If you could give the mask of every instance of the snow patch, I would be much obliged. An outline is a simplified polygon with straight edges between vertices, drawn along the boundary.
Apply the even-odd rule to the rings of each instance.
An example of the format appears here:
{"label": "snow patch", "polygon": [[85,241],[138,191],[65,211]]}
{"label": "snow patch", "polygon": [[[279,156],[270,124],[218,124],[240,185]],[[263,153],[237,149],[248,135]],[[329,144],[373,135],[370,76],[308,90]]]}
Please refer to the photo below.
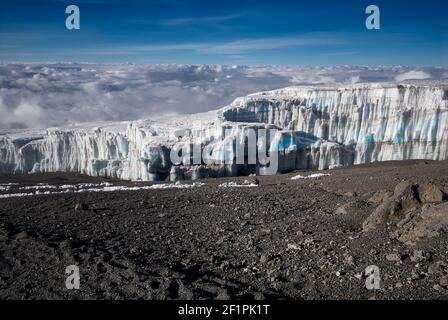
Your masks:
{"label": "snow patch", "polygon": [[0,199],[9,198],[18,197],[22,197],[34,195],[35,194],[29,193],[16,193],[12,194],[2,194],[0,195]]}
{"label": "snow patch", "polygon": [[315,173],[317,174],[312,174],[308,176],[297,175],[293,177],[291,177],[291,180],[310,179],[319,178],[321,177],[330,176],[332,175],[328,173]]}
{"label": "snow patch", "polygon": [[166,184],[157,184],[149,186],[148,189],[188,189],[204,187],[207,185],[205,183],[201,183],[197,182],[190,184],[184,184],[177,182],[176,183]]}
{"label": "snow patch", "polygon": [[259,185],[255,183],[251,182],[247,180],[244,180],[241,184],[237,182],[232,181],[223,183],[218,186],[220,187],[258,187]]}
{"label": "snow patch", "polygon": [[88,188],[103,187],[112,186],[112,183],[107,182],[103,182],[99,184],[95,183],[81,183],[73,185],[63,185],[59,186],[59,189],[83,189]]}
{"label": "snow patch", "polygon": [[31,186],[27,186],[19,187],[19,190],[33,190],[50,189],[57,189],[58,187],[56,186],[42,183],[42,184],[35,185]]}
{"label": "snow patch", "polygon": [[[137,186],[133,187],[123,186],[114,186],[109,183],[93,184],[64,185],[60,187],[60,191],[40,191],[39,186],[30,186],[36,188],[29,188],[25,190],[36,190],[35,192],[25,193],[18,193],[4,194],[0,195],[0,199],[4,198],[23,197],[27,196],[46,195],[53,195],[69,193],[102,192],[130,191],[146,190],[163,189],[190,189],[204,187],[206,186],[206,184],[197,182],[190,184],[182,184],[177,182],[175,183],[161,184],[157,184],[149,186]],[[75,189],[81,185],[85,188]],[[92,187],[93,186],[102,186],[100,187]],[[65,188],[65,190],[61,189]]]}

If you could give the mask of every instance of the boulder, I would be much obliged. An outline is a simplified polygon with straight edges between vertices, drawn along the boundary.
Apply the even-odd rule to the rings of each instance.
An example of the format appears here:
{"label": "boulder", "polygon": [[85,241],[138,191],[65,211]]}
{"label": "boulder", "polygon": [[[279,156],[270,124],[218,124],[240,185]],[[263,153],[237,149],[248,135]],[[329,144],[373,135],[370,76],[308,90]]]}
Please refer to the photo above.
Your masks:
{"label": "boulder", "polygon": [[363,231],[369,231],[374,229],[381,225],[392,222],[396,222],[403,218],[407,212],[419,205],[419,201],[417,191],[417,186],[407,181],[401,181],[395,188],[393,195],[385,198],[382,202],[363,223]]}
{"label": "boulder", "polygon": [[353,213],[356,209],[356,202],[352,201],[339,206],[334,212],[336,214],[345,215],[351,213]]}
{"label": "boulder", "polygon": [[382,190],[375,192],[367,201],[367,202],[375,204],[378,204],[384,201],[384,200],[392,195],[392,193],[386,190]]}
{"label": "boulder", "polygon": [[402,181],[395,187],[393,196],[400,204],[402,211],[405,211],[413,208],[420,203],[419,202],[417,190],[418,186],[411,183],[407,181]]}
{"label": "boulder", "polygon": [[409,216],[405,223],[400,224],[399,228],[391,234],[391,237],[408,244],[414,244],[422,238],[438,236],[443,231],[447,230],[448,226],[448,202],[436,205],[424,205],[420,211],[409,218]]}
{"label": "boulder", "polygon": [[442,202],[444,198],[444,194],[442,190],[437,186],[431,183],[425,183],[423,184],[418,186],[417,190],[418,192],[419,198],[422,203],[431,203]]}

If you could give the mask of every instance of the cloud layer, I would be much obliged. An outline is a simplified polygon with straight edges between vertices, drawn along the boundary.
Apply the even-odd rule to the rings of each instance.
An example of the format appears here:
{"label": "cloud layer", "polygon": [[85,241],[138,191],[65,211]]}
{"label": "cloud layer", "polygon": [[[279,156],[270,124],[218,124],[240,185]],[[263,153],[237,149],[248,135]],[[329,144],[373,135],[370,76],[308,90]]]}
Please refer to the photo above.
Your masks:
{"label": "cloud layer", "polygon": [[268,66],[248,67],[242,66],[176,65],[107,65],[66,63],[64,64],[0,64],[0,129],[33,128],[41,128],[95,121],[111,121],[132,120],[176,113],[182,114],[199,112],[216,109],[229,103],[235,98],[249,93],[294,85],[340,85],[360,82],[399,81],[410,79],[448,79],[448,70],[441,68],[421,68],[415,69],[398,66],[392,67],[351,67],[347,66],[331,67],[282,67]]}

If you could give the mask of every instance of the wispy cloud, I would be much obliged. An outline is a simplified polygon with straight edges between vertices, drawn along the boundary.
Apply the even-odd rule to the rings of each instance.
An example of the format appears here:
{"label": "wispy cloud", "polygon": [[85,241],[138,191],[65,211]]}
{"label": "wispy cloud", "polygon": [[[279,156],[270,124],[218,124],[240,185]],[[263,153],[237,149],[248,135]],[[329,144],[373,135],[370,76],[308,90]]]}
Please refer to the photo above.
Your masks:
{"label": "wispy cloud", "polygon": [[340,56],[355,55],[360,53],[357,51],[337,51],[335,52],[325,52],[320,54],[320,55],[325,56]]}
{"label": "wispy cloud", "polygon": [[210,45],[205,45],[201,50],[202,52],[207,53],[233,54],[244,53],[249,51],[274,49],[292,47],[314,46],[319,45],[331,45],[343,43],[345,40],[334,35],[326,34],[305,34],[303,35],[284,37],[273,37],[249,39],[245,39],[223,43],[217,43]]}
{"label": "wispy cloud", "polygon": [[119,46],[101,49],[87,50],[76,52],[78,54],[105,54],[109,55],[136,54],[141,54],[147,52],[191,51],[202,54],[209,54],[232,55],[244,54],[252,51],[267,50],[273,50],[281,48],[296,47],[317,46],[326,45],[324,46],[341,44],[347,42],[344,38],[333,34],[319,33],[311,33],[296,36],[282,37],[250,38],[224,42],[197,42],[189,43],[167,44],[132,45],[124,46]]}
{"label": "wispy cloud", "polygon": [[226,21],[233,20],[240,18],[246,15],[246,13],[243,12],[239,13],[226,15],[216,16],[194,17],[178,18],[163,20],[161,22],[162,25],[171,26],[185,25],[218,23]]}

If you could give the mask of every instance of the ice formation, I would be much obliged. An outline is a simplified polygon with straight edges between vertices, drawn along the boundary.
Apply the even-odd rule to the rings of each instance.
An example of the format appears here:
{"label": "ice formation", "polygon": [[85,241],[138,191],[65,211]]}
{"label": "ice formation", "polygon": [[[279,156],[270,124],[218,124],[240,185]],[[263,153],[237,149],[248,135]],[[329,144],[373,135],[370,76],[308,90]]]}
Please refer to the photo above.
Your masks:
{"label": "ice formation", "polygon": [[[115,124],[48,129],[44,132],[5,132],[0,135],[0,173],[69,172],[78,172],[93,176],[113,177],[126,180],[158,181],[167,179],[177,180],[265,173],[263,164],[236,164],[232,141],[247,139],[248,130],[256,131],[257,146],[266,141],[268,153],[278,153],[278,166],[276,171],[286,171],[296,169],[325,169],[348,165],[390,160],[423,159],[441,160],[448,159],[448,84],[391,84],[362,84],[339,88],[292,87],[254,94],[237,99],[230,105],[212,112],[160,119],[144,120]],[[172,163],[172,153],[174,146],[183,145],[193,147],[191,140],[200,138],[199,151],[207,149],[210,156],[216,160],[213,164],[199,163]],[[261,129],[278,129],[274,136],[268,138],[258,134]]]}

